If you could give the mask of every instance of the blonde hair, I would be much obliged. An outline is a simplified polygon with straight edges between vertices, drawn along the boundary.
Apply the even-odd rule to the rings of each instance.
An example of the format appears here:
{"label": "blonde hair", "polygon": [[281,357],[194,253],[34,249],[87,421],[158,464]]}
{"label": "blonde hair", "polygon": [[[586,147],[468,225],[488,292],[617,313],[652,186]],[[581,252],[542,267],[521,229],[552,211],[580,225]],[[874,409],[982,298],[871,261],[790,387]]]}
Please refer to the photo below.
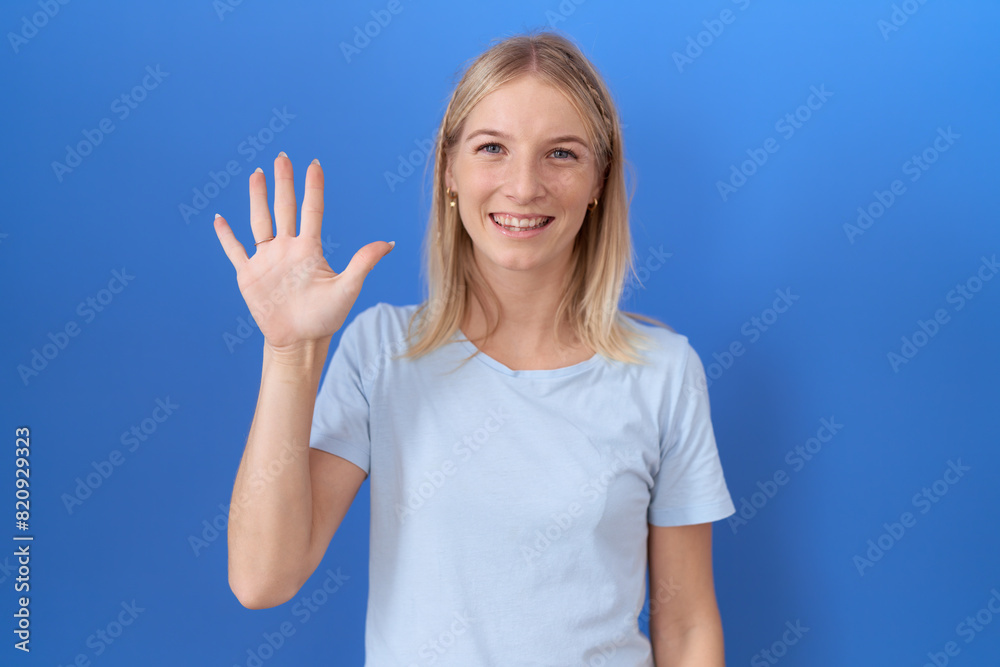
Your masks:
{"label": "blonde hair", "polygon": [[[460,220],[457,207],[451,207],[446,196],[445,171],[461,137],[466,119],[479,100],[504,84],[526,74],[536,75],[565,94],[584,121],[597,162],[597,173],[604,176],[603,190],[595,209],[589,210],[573,245],[570,268],[553,324],[558,337],[559,324],[566,316],[579,340],[607,358],[628,363],[646,363],[637,350],[648,348],[648,339],[625,316],[670,329],[667,325],[650,317],[621,311],[618,306],[628,272],[635,273],[628,212],[633,192],[626,192],[625,163],[619,118],[607,87],[593,65],[569,39],[548,30],[512,36],[496,43],[470,63],[452,94],[436,137],[431,208],[423,249],[428,295],[410,318],[407,358],[417,358],[447,343],[462,324],[468,306],[465,292],[477,300],[487,314],[486,301],[502,316],[500,303],[474,262],[472,241]],[[496,323],[488,329],[487,337],[496,330]]]}

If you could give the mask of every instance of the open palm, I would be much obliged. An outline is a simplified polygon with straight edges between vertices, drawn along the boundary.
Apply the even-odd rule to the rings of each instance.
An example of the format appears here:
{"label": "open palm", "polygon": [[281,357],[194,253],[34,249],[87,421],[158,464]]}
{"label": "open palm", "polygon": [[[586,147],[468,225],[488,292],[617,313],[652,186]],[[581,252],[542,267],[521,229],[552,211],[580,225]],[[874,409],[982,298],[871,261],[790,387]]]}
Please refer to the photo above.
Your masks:
{"label": "open palm", "polygon": [[324,180],[322,168],[317,159],[308,167],[302,209],[300,230],[296,236],[296,203],[291,160],[282,153],[274,162],[275,186],[273,233],[271,215],[268,207],[266,178],[260,169],[250,175],[250,218],[256,249],[250,258],[222,215],[215,218],[215,230],[223,248],[236,270],[239,289],[268,346],[277,351],[294,351],[300,346],[331,336],[340,329],[357,298],[365,278],[374,265],[392,249],[392,245],[381,241],[370,243],[358,250],[344,270],[339,274],[333,271],[323,256],[321,237]]}

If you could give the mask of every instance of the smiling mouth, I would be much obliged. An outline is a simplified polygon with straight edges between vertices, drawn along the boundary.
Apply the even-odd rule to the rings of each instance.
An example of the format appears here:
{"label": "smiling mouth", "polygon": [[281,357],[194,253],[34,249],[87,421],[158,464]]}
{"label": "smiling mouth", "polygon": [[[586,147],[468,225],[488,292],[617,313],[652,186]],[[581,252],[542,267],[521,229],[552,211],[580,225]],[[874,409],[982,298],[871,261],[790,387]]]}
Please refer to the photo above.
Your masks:
{"label": "smiling mouth", "polygon": [[539,217],[519,219],[509,216],[500,216],[499,220],[496,214],[490,213],[490,218],[495,224],[509,231],[522,231],[536,229],[543,227],[550,223],[555,218],[551,217]]}

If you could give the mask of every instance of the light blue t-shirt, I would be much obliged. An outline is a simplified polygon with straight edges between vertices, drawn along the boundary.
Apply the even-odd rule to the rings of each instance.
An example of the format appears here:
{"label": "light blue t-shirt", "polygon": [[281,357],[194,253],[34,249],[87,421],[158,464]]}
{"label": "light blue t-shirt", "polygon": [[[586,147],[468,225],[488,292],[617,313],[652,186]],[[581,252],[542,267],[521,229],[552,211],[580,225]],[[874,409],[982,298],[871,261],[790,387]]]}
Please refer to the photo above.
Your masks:
{"label": "light blue t-shirt", "polygon": [[380,303],[361,312],[344,329],[318,393],[309,445],[339,456],[368,471],[371,496],[369,592],[366,622],[366,667],[571,665],[652,666],[651,645],[637,624],[645,596],[648,528],[719,521],[735,512],[717,452],[702,362],[685,336],[663,328],[637,323],[655,342],[648,367],[611,361],[597,354],[585,362],[554,370],[512,370],[482,353],[462,364],[477,349],[457,331],[451,342],[417,360],[392,359],[406,350],[407,324],[416,307]]}

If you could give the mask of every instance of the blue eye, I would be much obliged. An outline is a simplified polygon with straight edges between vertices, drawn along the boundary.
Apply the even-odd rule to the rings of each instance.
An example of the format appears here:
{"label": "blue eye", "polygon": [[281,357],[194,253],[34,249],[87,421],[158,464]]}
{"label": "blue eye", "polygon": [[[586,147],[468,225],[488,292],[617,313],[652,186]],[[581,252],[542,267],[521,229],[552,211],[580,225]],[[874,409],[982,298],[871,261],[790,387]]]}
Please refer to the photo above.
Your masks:
{"label": "blue eye", "polygon": [[[486,148],[495,147],[496,151],[491,150],[486,153],[493,154],[499,154],[500,147],[499,143],[491,142],[480,145],[476,150],[477,153]],[[559,158],[563,160],[570,158],[577,158],[577,155],[572,151],[568,149],[557,148],[552,151],[554,153],[563,153],[567,156]]]}

